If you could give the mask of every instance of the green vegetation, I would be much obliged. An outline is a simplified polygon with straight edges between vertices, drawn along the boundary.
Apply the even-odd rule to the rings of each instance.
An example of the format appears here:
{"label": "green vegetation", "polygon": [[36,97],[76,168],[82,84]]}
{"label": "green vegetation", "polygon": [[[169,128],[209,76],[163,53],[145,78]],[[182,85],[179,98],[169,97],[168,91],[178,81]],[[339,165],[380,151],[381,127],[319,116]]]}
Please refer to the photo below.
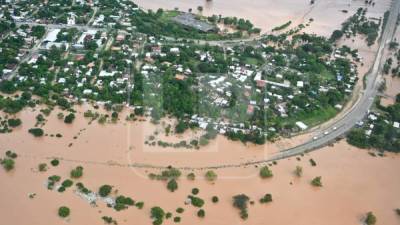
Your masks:
{"label": "green vegetation", "polygon": [[173,220],[175,223],[179,223],[181,220],[181,219],[178,215],[176,218],[175,216]]}
{"label": "green vegetation", "polygon": [[14,167],[15,163],[13,159],[9,158],[5,158],[7,159],[0,159],[0,163],[6,171],[10,171],[10,170],[14,169]]}
{"label": "green vegetation", "polygon": [[38,169],[40,172],[44,172],[47,171],[48,167],[47,169],[47,164],[45,163],[41,163],[38,165]]}
{"label": "green vegetation", "polygon": [[197,195],[199,193],[199,189],[197,188],[193,188],[192,191],[191,191],[193,195]]}
{"label": "green vegetation", "polygon": [[71,178],[75,178],[76,179],[82,177],[83,173],[83,167],[81,166],[77,166],[75,169],[71,170],[70,174]]}
{"label": "green vegetation", "polygon": [[68,217],[70,214],[70,210],[69,208],[65,206],[61,206],[58,210],[58,215],[63,218]]}
{"label": "green vegetation", "polygon": [[365,221],[366,225],[375,225],[377,220],[375,215],[371,212],[368,212],[366,216],[366,217]]}
{"label": "green vegetation", "polygon": [[279,26],[272,29],[273,33],[275,31],[279,31],[285,29],[291,25],[292,21],[288,21],[288,22],[284,24]]}
{"label": "green vegetation", "polygon": [[259,174],[261,178],[266,179],[264,178],[269,178],[273,177],[273,174],[271,170],[270,170],[268,166],[265,166],[261,168]]}
{"label": "green vegetation", "polygon": [[163,209],[157,206],[158,207],[152,207],[151,210],[151,217],[153,220],[153,225],[161,225],[163,222],[163,218],[164,220],[165,213]]}
{"label": "green vegetation", "polygon": [[197,215],[198,217],[203,218],[205,217],[205,211],[203,209],[199,209],[201,210],[198,210]]}
{"label": "green vegetation", "polygon": [[[375,148],[375,149],[393,152],[400,152],[400,130],[394,126],[395,122],[400,121],[400,98],[396,100],[395,104],[385,107],[377,103],[377,107],[380,111],[378,115],[373,113],[371,114],[377,118],[375,120],[369,119],[364,122],[363,126],[356,128],[352,129],[347,136],[347,142],[352,145],[356,146],[360,148]],[[366,133],[371,132],[368,134]]]}
{"label": "green vegetation", "polygon": [[248,203],[250,199],[247,195],[243,194],[240,194],[233,197],[233,205],[234,207],[239,209],[240,211],[240,217],[245,220],[246,219],[248,218],[248,213],[247,211]]}
{"label": "green vegetation", "polygon": [[99,191],[98,192],[101,197],[106,197],[111,193],[112,187],[111,185],[102,185],[99,189]]}
{"label": "green vegetation", "polygon": [[54,160],[50,160],[52,161],[50,162],[53,167],[54,165],[54,167],[59,165],[59,160],[57,159],[52,159]]}
{"label": "green vegetation", "polygon": [[176,209],[176,212],[180,214],[182,214],[184,211],[184,209],[180,207]]}
{"label": "green vegetation", "polygon": [[32,134],[32,135],[36,137],[40,137],[43,136],[44,132],[41,128],[32,128],[27,131]]}
{"label": "green vegetation", "polygon": [[367,10],[368,9],[359,8],[356,13],[356,14],[351,17],[345,22],[342,25],[342,30],[345,34],[350,32],[354,35],[359,34],[365,35],[367,37],[366,39],[368,46],[370,46],[374,44],[379,34],[380,24],[380,22],[376,23],[373,21],[368,20],[365,15]]}
{"label": "green vegetation", "polygon": [[205,204],[204,200],[198,197],[194,196],[187,196],[190,198],[191,202],[192,205],[199,208],[203,207],[204,203]]}
{"label": "green vegetation", "polygon": [[175,179],[171,179],[167,184],[167,189],[171,191],[172,192],[174,192],[177,188],[178,190],[178,185]]}
{"label": "green vegetation", "polygon": [[187,175],[187,179],[190,180],[195,180],[195,174],[194,173],[190,173]]}
{"label": "green vegetation", "polygon": [[117,225],[118,224],[116,220],[115,221],[112,217],[104,216],[102,218],[104,222],[104,223],[109,224]]}
{"label": "green vegetation", "polygon": [[149,176],[150,179],[163,180],[173,179],[177,179],[181,176],[181,172],[177,169],[172,167],[167,170],[162,171],[161,174],[158,174],[150,173]]}
{"label": "green vegetation", "polygon": [[317,176],[319,177],[314,177],[316,178],[312,179],[311,184],[314,186],[318,187],[322,187],[321,176]]}
{"label": "green vegetation", "polygon": [[129,197],[126,197],[122,195],[120,195],[116,197],[114,208],[116,211],[120,211],[126,209],[130,206],[134,206],[135,202]]}
{"label": "green vegetation", "polygon": [[266,203],[272,202],[272,195],[270,194],[265,194],[263,198],[260,199],[260,203],[263,203],[261,204]]}
{"label": "green vegetation", "polygon": [[21,120],[17,118],[18,119],[14,119],[10,118],[12,119],[8,119],[8,125],[11,127],[17,127],[21,125],[22,123],[22,121]]}
{"label": "green vegetation", "polygon": [[214,171],[210,170],[206,172],[205,176],[206,180],[212,182],[216,180],[217,179],[217,175]]}
{"label": "green vegetation", "polygon": [[294,172],[294,173],[297,177],[301,177],[303,173],[303,168],[300,166],[296,166],[296,168]]}
{"label": "green vegetation", "polygon": [[317,165],[315,161],[312,159],[309,160],[309,161],[311,165],[312,167],[313,165],[313,167]]}
{"label": "green vegetation", "polygon": [[219,199],[217,196],[213,196],[212,198],[212,202],[215,203],[216,203],[220,200]]}
{"label": "green vegetation", "polygon": [[66,117],[65,115],[64,121],[65,123],[70,124],[72,123],[75,118],[75,115],[72,113],[68,114]]}

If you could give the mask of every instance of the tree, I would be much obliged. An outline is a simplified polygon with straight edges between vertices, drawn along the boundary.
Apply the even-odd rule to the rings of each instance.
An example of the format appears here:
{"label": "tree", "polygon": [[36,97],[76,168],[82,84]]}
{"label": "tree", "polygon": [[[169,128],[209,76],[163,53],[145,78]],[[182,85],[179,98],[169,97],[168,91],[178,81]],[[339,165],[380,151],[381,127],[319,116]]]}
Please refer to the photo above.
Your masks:
{"label": "tree", "polygon": [[216,180],[217,178],[217,174],[212,170],[210,170],[206,172],[205,176],[206,180],[211,181],[211,182]]}
{"label": "tree", "polygon": [[219,199],[217,196],[213,196],[212,198],[212,202],[215,203],[216,203],[220,200]]}
{"label": "tree", "polygon": [[199,193],[199,189],[197,188],[193,188],[192,191],[191,191],[193,195],[197,195]]}
{"label": "tree", "polygon": [[301,166],[296,166],[296,168],[294,172],[297,177],[301,177],[303,173],[303,170]]}
{"label": "tree", "polygon": [[8,120],[8,125],[11,127],[16,127],[20,126],[22,122],[19,118],[15,119],[11,119],[13,118],[9,119]]}
{"label": "tree", "polygon": [[319,177],[315,177],[311,182],[312,185],[318,187],[322,187],[321,176],[317,176]]}
{"label": "tree", "polygon": [[168,183],[167,185],[167,189],[171,191],[172,192],[174,192],[178,187],[178,185],[175,179],[171,179]]}
{"label": "tree", "polygon": [[273,175],[272,171],[267,167],[269,166],[265,166],[260,169],[260,173],[259,173],[261,178],[263,178],[263,179],[272,177]]}
{"label": "tree", "polygon": [[250,199],[247,195],[243,194],[240,194],[233,197],[233,205],[234,207],[239,209],[240,211],[240,215],[242,219],[246,219],[248,218],[247,207],[248,202]]}
{"label": "tree", "polygon": [[272,202],[272,195],[270,194],[265,194],[263,198],[260,199],[260,203],[265,203]]}
{"label": "tree", "polygon": [[341,38],[343,36],[343,32],[340,30],[335,30],[334,32],[333,30],[332,36],[331,34],[330,40],[334,42]]}
{"label": "tree", "polygon": [[112,187],[111,185],[102,185],[99,189],[99,194],[101,197],[105,197],[109,195],[111,193]]}
{"label": "tree", "polygon": [[71,170],[70,174],[71,178],[80,178],[83,174],[83,167],[81,166],[76,167],[75,169]]}
{"label": "tree", "polygon": [[187,179],[190,180],[195,180],[195,174],[194,173],[190,173],[187,175]]}
{"label": "tree", "polygon": [[68,114],[64,119],[64,122],[68,124],[71,124],[75,118],[75,115],[72,113]]}
{"label": "tree", "polygon": [[375,225],[377,220],[375,215],[371,212],[368,212],[366,216],[365,223],[368,225]]}
{"label": "tree", "polygon": [[204,204],[205,203],[203,199],[193,196],[189,196],[189,197],[191,200],[191,204],[196,207],[201,208]]}
{"label": "tree", "polygon": [[205,216],[205,211],[202,209],[201,209],[197,212],[197,216],[201,218],[204,218]]}
{"label": "tree", "polygon": [[151,217],[153,220],[153,225],[158,225],[162,224],[164,216],[165,216],[165,213],[163,209],[157,206],[156,207],[152,207],[151,210]]}
{"label": "tree", "polygon": [[69,208],[65,206],[61,206],[58,211],[58,215],[63,218],[68,217],[70,214],[70,210]]}
{"label": "tree", "polygon": [[203,11],[203,7],[202,6],[198,6],[197,9],[200,13],[201,12]]}
{"label": "tree", "polygon": [[41,128],[32,128],[27,131],[30,133],[35,137],[39,137],[43,136],[44,132]]}
{"label": "tree", "polygon": [[0,162],[3,167],[6,171],[9,171],[13,169],[15,164],[14,160],[10,158],[6,158],[6,159],[1,160],[1,162]]}

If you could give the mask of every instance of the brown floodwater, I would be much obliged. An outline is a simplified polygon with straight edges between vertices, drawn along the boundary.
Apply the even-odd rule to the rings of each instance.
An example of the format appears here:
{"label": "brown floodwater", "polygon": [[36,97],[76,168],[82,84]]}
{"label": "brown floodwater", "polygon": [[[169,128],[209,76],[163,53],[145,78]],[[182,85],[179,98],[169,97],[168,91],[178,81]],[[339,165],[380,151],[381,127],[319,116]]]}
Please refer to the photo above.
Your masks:
{"label": "brown floodwater", "polygon": [[[360,7],[365,7],[364,1],[359,0],[355,1],[347,0],[317,0],[315,4],[311,5],[309,0],[252,0],[248,1],[244,0],[215,0],[211,1],[201,0],[135,0],[134,2],[144,9],[149,9],[156,10],[160,8],[171,10],[177,8],[182,11],[187,11],[191,8],[193,12],[197,12],[197,7],[202,5],[203,9],[202,15],[221,15],[249,19],[254,24],[265,32],[270,32],[272,28],[283,24],[291,20],[295,26],[301,23],[306,23],[311,17],[315,21],[304,31],[316,33],[322,35],[328,36],[332,33],[333,29],[339,29],[343,21],[349,17]],[[390,0],[378,0],[374,7],[369,7],[367,16],[380,18],[390,5]],[[349,13],[343,13],[342,10],[347,10]]]}
{"label": "brown floodwater", "polygon": [[[275,177],[264,181],[258,177],[258,169],[254,166],[216,170],[219,179],[215,182],[210,183],[202,179],[206,170],[193,170],[198,179],[189,182],[183,176],[178,180],[179,189],[173,193],[167,191],[165,182],[148,180],[147,176],[149,172],[159,172],[159,169],[138,169],[125,166],[132,163],[198,167],[223,164],[229,164],[267,157],[270,149],[265,146],[248,146],[219,137],[209,145],[199,150],[169,149],[148,146],[143,144],[148,135],[161,128],[146,122],[121,122],[117,124],[98,125],[97,121],[88,126],[88,121],[79,114],[72,125],[67,125],[57,119],[57,111],[53,111],[43,129],[48,133],[60,133],[64,136],[59,139],[52,137],[35,138],[26,131],[34,125],[34,118],[38,113],[27,110],[18,115],[23,121],[22,127],[9,134],[0,135],[1,154],[10,149],[18,153],[15,170],[8,173],[0,169],[0,179],[3,180],[0,190],[1,219],[7,224],[21,225],[28,224],[65,224],[57,215],[58,206],[65,205],[71,208],[71,215],[66,222],[77,225],[104,224],[101,216],[112,216],[121,224],[150,224],[149,211],[152,206],[160,206],[167,211],[174,212],[177,207],[184,207],[181,224],[210,224],[214,225],[237,224],[252,224],[257,225],[268,224],[279,225],[294,224],[298,225],[321,224],[327,225],[348,224],[359,224],[366,212],[373,211],[378,219],[378,224],[398,224],[400,220],[393,210],[400,206],[398,172],[400,168],[400,156],[387,153],[385,157],[373,157],[364,150],[360,150],[349,146],[343,141],[335,145],[300,157],[300,162],[295,158],[282,160],[271,167]],[[64,179],[69,177],[69,171],[79,165],[84,166],[84,176],[78,180],[90,189],[96,191],[101,184],[112,184],[119,194],[129,196],[136,200],[145,202],[145,206],[141,211],[133,207],[117,213],[99,201],[97,207],[93,207],[74,193],[74,186],[63,193],[46,190],[45,183],[47,176],[59,175]],[[191,206],[184,206],[184,200],[194,186],[200,189],[200,195],[205,201],[206,218],[200,220],[196,215],[197,209]],[[241,221],[237,210],[232,207],[232,196],[241,193],[248,195],[256,204],[249,206],[249,220]],[[37,172],[37,164],[44,162],[49,163],[51,157],[60,157],[61,161],[59,167],[52,167],[45,173]],[[266,193],[272,193],[273,202],[266,205],[259,204],[258,200]],[[322,176],[323,188],[315,188],[310,185],[311,178]],[[292,174],[297,165],[303,167],[304,175],[299,179]],[[180,137],[168,137],[172,140],[190,139],[195,133],[186,133]],[[210,200],[213,195],[219,196],[220,202],[214,205]],[[318,164],[313,168],[308,161],[312,157]],[[37,193],[33,200],[28,197],[29,193]],[[191,170],[183,170],[184,176]],[[164,224],[174,224],[171,220]],[[74,144],[68,148],[69,142]]]}

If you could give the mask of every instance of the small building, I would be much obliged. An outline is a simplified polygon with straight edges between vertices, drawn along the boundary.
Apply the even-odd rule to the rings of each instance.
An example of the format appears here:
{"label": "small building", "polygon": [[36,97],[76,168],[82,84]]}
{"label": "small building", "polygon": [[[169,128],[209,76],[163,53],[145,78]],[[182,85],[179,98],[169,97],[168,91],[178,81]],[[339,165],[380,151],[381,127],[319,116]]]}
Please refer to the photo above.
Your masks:
{"label": "small building", "polygon": [[178,23],[187,27],[196,29],[202,32],[214,32],[218,31],[218,28],[215,26],[207,22],[203,21],[197,19],[194,14],[190,13],[183,13],[173,18],[172,20]]}

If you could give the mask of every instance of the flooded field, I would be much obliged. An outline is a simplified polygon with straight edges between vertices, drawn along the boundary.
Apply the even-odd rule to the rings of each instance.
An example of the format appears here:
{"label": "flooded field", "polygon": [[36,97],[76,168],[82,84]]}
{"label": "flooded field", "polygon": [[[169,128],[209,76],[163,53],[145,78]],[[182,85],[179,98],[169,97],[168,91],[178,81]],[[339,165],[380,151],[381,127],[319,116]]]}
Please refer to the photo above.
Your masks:
{"label": "flooded field", "polygon": [[[249,19],[256,26],[260,28],[265,32],[270,32],[273,28],[281,25],[289,21],[293,21],[292,26],[307,22],[311,19],[313,19],[311,26],[306,29],[306,32],[316,33],[320,35],[330,36],[334,29],[339,29],[342,22],[353,14],[360,7],[365,6],[364,0],[323,0],[315,1],[315,4],[310,4],[310,0],[296,0],[298,1],[288,0],[277,1],[271,0],[254,0],[250,1],[240,0],[216,0],[212,1],[198,0],[136,0],[135,3],[146,9],[156,10],[160,8],[171,10],[177,8],[182,11],[187,11],[191,8],[193,12],[197,12],[197,7],[202,5],[203,9],[202,14],[207,16],[214,15],[219,15]],[[374,7],[370,8],[367,15],[369,17],[380,17],[388,8],[390,4],[390,0],[378,0]],[[347,13],[343,13],[342,10],[347,10]]]}
{"label": "flooded field", "polygon": [[[26,131],[33,125],[36,112],[24,111],[20,116],[23,121],[23,127],[9,134],[0,135],[0,140],[2,144],[1,155],[7,150],[12,150],[18,153],[15,170],[9,173],[1,169],[0,177],[4,182],[0,192],[3,220],[10,224],[60,224],[64,223],[57,215],[58,206],[66,205],[72,209],[68,224],[103,224],[101,216],[111,216],[121,224],[151,224],[149,211],[152,206],[160,206],[171,213],[178,207],[184,207],[181,224],[266,224],[305,224],[359,224],[366,212],[373,211],[380,224],[397,224],[400,220],[393,210],[400,206],[400,200],[397,193],[400,187],[400,179],[395,179],[400,168],[400,156],[388,154],[384,157],[373,157],[366,151],[350,147],[343,141],[331,147],[300,157],[282,160],[271,166],[274,177],[263,181],[258,175],[259,169],[254,166],[235,168],[217,169],[218,179],[213,184],[203,179],[205,170],[200,167],[224,164],[234,164],[248,160],[266,158],[274,148],[266,146],[248,146],[219,137],[209,145],[199,150],[169,149],[144,145],[144,139],[157,128],[148,122],[123,122],[116,124],[99,125],[96,121],[90,125],[80,114],[72,125],[66,125],[57,119],[57,111],[52,112],[43,128],[47,134],[62,133],[62,138],[49,137],[35,138]],[[117,213],[100,201],[95,208],[73,192],[74,186],[63,193],[47,190],[45,183],[48,176],[59,175],[64,179],[68,178],[70,170],[79,165],[84,166],[84,176],[74,182],[81,182],[95,192],[101,184],[112,184],[119,193],[145,202],[145,207],[141,210],[134,207]],[[178,180],[179,188],[173,194],[167,190],[165,181],[150,181],[147,177],[150,172],[159,172],[159,169],[128,167],[132,165],[176,166],[193,167],[194,169],[182,170],[183,176]],[[196,215],[197,209],[192,206],[184,206],[184,200],[194,186],[200,189],[200,195],[205,201],[206,218],[200,220]],[[238,211],[232,207],[232,196],[241,193],[248,195],[256,203],[249,206],[249,219],[245,222],[240,219]],[[48,172],[37,172],[38,163],[48,162],[54,157],[60,158],[60,166],[49,168]],[[258,200],[266,193],[271,193],[274,201],[266,205],[259,204]],[[310,180],[317,176],[322,176],[323,188],[311,187]],[[295,177],[293,171],[297,165],[303,167],[303,176],[299,178]],[[188,172],[195,172],[197,179],[189,182],[185,177]],[[187,133],[175,140],[180,140],[196,135]],[[215,204],[210,201],[214,195],[219,197],[220,202]],[[312,157],[318,165],[312,168],[309,161]],[[27,196],[33,193],[37,194],[32,200]],[[174,224],[171,220],[164,224]]]}

